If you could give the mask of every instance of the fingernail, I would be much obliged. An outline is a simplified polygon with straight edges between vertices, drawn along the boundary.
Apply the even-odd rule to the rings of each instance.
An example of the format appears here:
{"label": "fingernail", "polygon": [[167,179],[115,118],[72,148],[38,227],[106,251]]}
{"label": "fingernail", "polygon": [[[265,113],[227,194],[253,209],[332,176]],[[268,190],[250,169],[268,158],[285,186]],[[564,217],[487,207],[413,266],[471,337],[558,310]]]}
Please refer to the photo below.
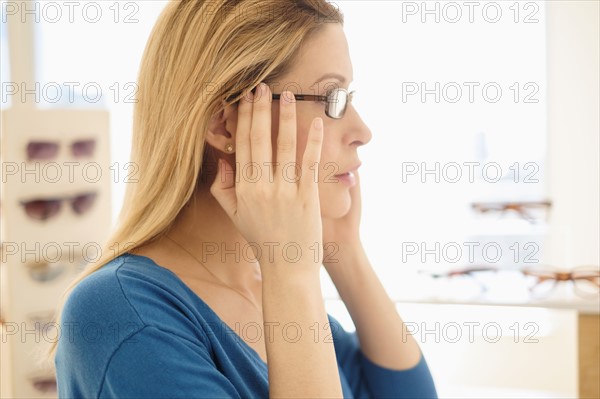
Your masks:
{"label": "fingernail", "polygon": [[261,94],[267,94],[268,90],[268,86],[264,83],[261,82],[260,85],[259,84]]}
{"label": "fingernail", "polygon": [[316,118],[314,122],[314,126],[317,130],[321,130],[323,127],[323,122],[321,118]]}
{"label": "fingernail", "polygon": [[287,103],[293,103],[295,102],[295,98],[294,94],[290,91],[284,91],[281,95],[280,99],[284,102]]}

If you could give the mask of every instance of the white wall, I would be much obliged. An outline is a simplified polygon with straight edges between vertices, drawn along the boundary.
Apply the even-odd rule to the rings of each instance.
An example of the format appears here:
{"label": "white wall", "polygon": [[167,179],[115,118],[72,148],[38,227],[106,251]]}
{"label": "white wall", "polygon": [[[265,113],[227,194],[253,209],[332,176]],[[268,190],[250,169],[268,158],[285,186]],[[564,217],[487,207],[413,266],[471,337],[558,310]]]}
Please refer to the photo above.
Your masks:
{"label": "white wall", "polygon": [[599,244],[600,240],[599,154],[600,150],[599,131],[599,78],[600,72],[599,57],[600,39],[599,20],[599,1],[548,1],[547,6],[548,64],[548,129],[549,191],[554,202],[550,237],[554,263],[567,263],[566,266],[593,265],[600,264]]}

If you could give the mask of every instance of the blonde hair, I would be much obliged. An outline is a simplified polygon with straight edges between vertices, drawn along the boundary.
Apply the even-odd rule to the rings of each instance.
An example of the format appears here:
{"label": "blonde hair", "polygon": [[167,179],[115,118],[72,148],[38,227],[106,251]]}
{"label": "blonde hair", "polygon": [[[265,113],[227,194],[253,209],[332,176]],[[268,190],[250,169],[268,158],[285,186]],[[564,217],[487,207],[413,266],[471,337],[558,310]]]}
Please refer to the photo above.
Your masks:
{"label": "blonde hair", "polygon": [[[58,323],[68,295],[76,285],[116,257],[159,238],[170,228],[183,207],[190,201],[202,181],[208,180],[210,170],[216,159],[205,139],[211,116],[238,100],[244,91],[254,87],[262,81],[271,82],[286,73],[293,64],[302,43],[329,23],[343,24],[343,16],[336,7],[325,0],[210,0],[180,0],[169,3],[160,16],[150,35],[140,66],[137,102],[134,109],[133,138],[131,160],[139,167],[138,182],[128,186],[117,224],[106,242],[98,259],[89,265],[67,288],[56,317]],[[54,342],[48,352],[48,359],[54,359],[58,342]]]}

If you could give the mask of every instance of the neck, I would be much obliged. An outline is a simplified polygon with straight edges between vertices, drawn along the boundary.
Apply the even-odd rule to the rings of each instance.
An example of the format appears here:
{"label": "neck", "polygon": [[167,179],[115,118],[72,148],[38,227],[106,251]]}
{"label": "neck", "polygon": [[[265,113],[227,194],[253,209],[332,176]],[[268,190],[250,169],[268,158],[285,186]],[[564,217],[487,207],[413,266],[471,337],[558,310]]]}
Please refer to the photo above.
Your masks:
{"label": "neck", "polygon": [[[211,272],[228,285],[245,290],[251,290],[255,285],[261,274],[258,262],[249,259],[252,253],[250,248],[246,251],[247,242],[237,229],[229,217],[206,187],[200,187],[196,194],[182,210],[168,234],[171,238],[190,252],[196,259],[189,259],[193,262],[202,262]],[[172,243],[165,242],[165,246],[170,244],[176,251],[185,252]],[[189,254],[183,253],[189,258]]]}

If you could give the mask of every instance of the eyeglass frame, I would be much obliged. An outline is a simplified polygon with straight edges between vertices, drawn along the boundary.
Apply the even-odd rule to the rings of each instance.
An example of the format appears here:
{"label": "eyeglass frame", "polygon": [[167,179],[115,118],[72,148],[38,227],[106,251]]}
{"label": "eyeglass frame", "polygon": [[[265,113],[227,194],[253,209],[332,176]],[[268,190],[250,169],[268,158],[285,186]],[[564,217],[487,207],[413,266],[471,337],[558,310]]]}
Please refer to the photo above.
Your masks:
{"label": "eyeglass frame", "polygon": [[[538,282],[533,286],[529,287],[530,293],[534,287],[546,280],[550,280],[554,282],[549,292],[556,288],[558,282],[570,282],[573,284],[575,293],[579,296],[587,299],[596,298],[600,293],[590,294],[578,292],[576,280],[588,280],[591,278],[598,278],[597,274],[597,267],[593,266],[579,266],[569,271],[562,271],[558,270],[554,267],[544,265],[544,268],[524,267],[505,269],[494,266],[479,266],[453,269],[445,272],[437,273],[426,270],[420,270],[417,272],[426,274],[430,277],[436,279],[452,278],[459,276],[467,276],[474,279],[480,286],[482,293],[486,292],[488,287],[474,275],[471,273],[484,272],[504,272],[509,271],[521,273],[525,277],[529,276],[537,278]],[[581,274],[584,276],[577,276]],[[594,285],[594,282],[590,280]]]}
{"label": "eyeglass frame", "polygon": [[528,212],[530,209],[537,208],[542,208],[546,213],[545,217],[547,218],[547,213],[552,206],[552,202],[548,200],[545,201],[535,201],[513,202],[475,202],[471,203],[471,208],[475,211],[480,214],[491,212],[499,212],[502,216],[508,211],[515,211],[519,216],[521,218],[534,225],[538,220]]}
{"label": "eyeglass frame", "polygon": [[[348,107],[348,104],[351,103],[356,90],[349,91],[341,87],[337,87],[337,88],[329,90],[325,96],[321,95],[301,94],[294,94],[295,101],[306,101],[325,102],[325,113],[327,117],[337,120],[341,119],[344,117]],[[329,113],[329,106],[337,101],[330,101],[331,94],[340,91],[345,92],[347,97],[346,105],[343,110],[343,111],[339,117],[335,117]],[[282,94],[272,94],[272,100],[279,100]]]}
{"label": "eyeglass frame", "polygon": [[[336,88],[327,92],[327,95],[323,96],[319,95],[299,94],[294,94],[295,100],[300,101],[305,101],[326,102],[325,111],[326,116],[330,118],[338,120],[343,118],[346,112],[349,103],[351,103],[356,90],[350,91],[343,88]],[[333,93],[340,91],[345,92],[347,99],[346,104],[340,117],[335,117],[329,114],[329,106],[337,101],[330,101],[329,96]],[[273,94],[272,97],[275,100],[279,100],[282,94]]]}

